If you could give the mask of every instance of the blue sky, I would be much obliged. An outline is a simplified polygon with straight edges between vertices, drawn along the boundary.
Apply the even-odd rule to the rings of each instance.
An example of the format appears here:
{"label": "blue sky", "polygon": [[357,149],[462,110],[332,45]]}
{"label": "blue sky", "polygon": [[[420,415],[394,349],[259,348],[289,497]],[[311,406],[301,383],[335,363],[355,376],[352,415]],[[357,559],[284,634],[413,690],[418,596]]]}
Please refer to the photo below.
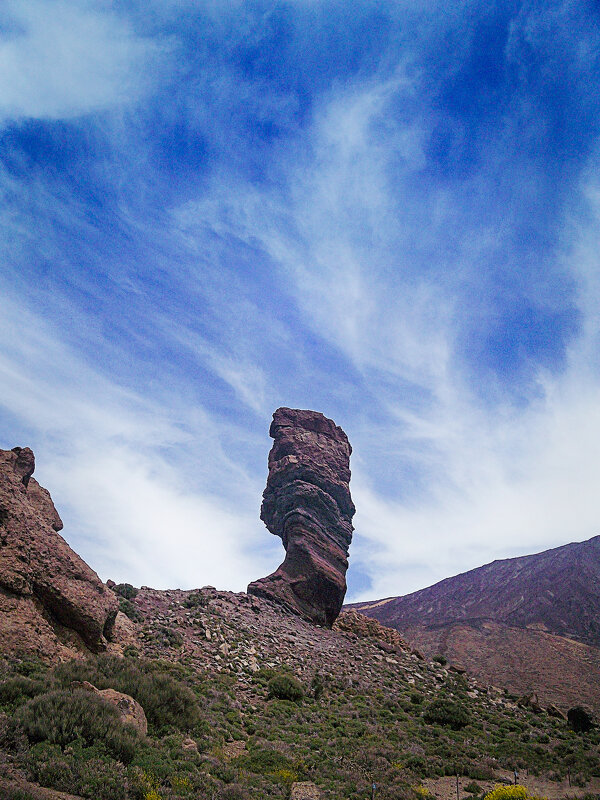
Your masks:
{"label": "blue sky", "polygon": [[50,489],[65,523],[64,537],[105,578],[163,587],[213,585],[238,591],[279,564],[283,550],[257,517],[266,473],[270,414],[280,405],[320,410],[344,427],[354,447],[352,492],[358,511],[348,579],[350,600],[402,594],[488,561],[587,538],[600,532],[597,474],[600,449],[599,278],[600,10],[595,2],[358,2],[94,1],[5,0],[0,11],[0,446],[29,445],[37,452],[37,478]]}

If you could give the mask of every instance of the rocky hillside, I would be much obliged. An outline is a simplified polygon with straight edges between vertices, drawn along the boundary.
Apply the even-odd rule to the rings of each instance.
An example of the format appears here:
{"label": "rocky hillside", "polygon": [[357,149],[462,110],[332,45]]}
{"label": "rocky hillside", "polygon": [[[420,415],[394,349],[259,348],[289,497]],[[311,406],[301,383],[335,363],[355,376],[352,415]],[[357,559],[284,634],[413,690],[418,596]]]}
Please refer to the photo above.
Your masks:
{"label": "rocky hillside", "polygon": [[[40,785],[81,797],[101,797],[105,800],[185,800],[189,798],[240,800],[250,797],[348,799],[368,798],[374,781],[378,800],[420,800],[428,790],[444,798],[445,776],[459,774],[460,796],[466,800],[465,786],[477,795],[500,780],[512,780],[514,768],[528,771],[545,796],[562,797],[600,792],[599,733],[575,734],[557,708],[542,709],[530,700],[518,701],[500,688],[485,686],[454,668],[429,660],[406,645],[398,633],[354,611],[341,613],[332,630],[316,626],[262,598],[204,588],[192,592],[139,589],[124,585],[112,587],[132,620],[131,641],[120,658],[105,654],[51,666],[32,659],[9,658],[0,669],[0,784],[0,797],[60,799],[58,794],[38,794]],[[100,748],[92,733],[86,741],[86,715],[78,704],[91,702],[96,727],[100,711],[93,693],[83,695],[80,686],[87,685],[130,695],[144,708],[148,735],[130,733],[125,741],[111,725]],[[77,741],[70,731],[72,708],[77,708]]]}
{"label": "rocky hillside", "polygon": [[583,701],[600,709],[600,692],[597,679],[600,663],[600,536],[585,542],[570,544],[534,555],[497,561],[409,595],[354,605],[358,610],[401,632],[410,642],[431,656],[438,654],[462,665],[481,680],[504,686],[517,693],[535,691],[546,701],[566,706]]}

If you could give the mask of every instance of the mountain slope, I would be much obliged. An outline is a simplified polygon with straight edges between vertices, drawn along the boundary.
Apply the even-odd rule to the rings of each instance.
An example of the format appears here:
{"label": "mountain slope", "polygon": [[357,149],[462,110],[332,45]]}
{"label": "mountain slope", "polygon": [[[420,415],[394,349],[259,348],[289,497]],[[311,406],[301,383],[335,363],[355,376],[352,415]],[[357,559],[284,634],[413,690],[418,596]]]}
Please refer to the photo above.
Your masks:
{"label": "mountain slope", "polygon": [[465,667],[481,680],[505,686],[518,693],[535,690],[544,700],[565,706],[583,700],[596,708],[600,707],[600,695],[597,678],[600,660],[600,536],[584,542],[574,543],[532,555],[496,561],[408,595],[355,605],[358,610],[399,631],[409,642],[429,655],[441,654]]}

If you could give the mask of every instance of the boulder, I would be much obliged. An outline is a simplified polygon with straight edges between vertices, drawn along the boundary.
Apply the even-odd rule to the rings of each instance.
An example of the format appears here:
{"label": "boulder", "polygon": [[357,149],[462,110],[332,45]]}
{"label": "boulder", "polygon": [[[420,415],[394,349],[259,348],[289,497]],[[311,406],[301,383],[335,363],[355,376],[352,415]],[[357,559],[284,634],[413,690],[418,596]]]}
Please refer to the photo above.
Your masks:
{"label": "boulder", "polygon": [[291,784],[290,800],[320,800],[321,794],[316,784],[309,782],[295,782]]}
{"label": "boulder", "polygon": [[532,692],[531,693],[524,695],[517,700],[517,704],[519,707],[527,709],[535,713],[540,713],[543,709],[539,702],[537,694],[538,693]]}
{"label": "boulder", "polygon": [[117,708],[123,723],[131,725],[143,736],[147,735],[148,726],[145,713],[141,705],[133,698],[129,695],[115,690],[111,688],[100,690],[88,681],[73,681],[70,686],[75,689],[83,689],[96,695]]}
{"label": "boulder", "polygon": [[331,627],[341,609],[346,590],[345,576],[348,566],[348,553],[353,531],[352,520],[355,510],[349,490],[351,446],[344,431],[321,413],[305,410],[281,408],[274,413],[269,435],[275,440],[268,459],[269,471],[261,509],[261,518],[271,532],[281,538],[286,552],[285,560],[274,573],[249,585],[248,593],[266,598],[317,624]]}
{"label": "boulder", "polygon": [[51,657],[62,653],[64,648],[89,649],[96,652],[105,650],[118,609],[117,598],[104,585],[97,575],[69,546],[59,533],[63,526],[49,493],[32,477],[35,466],[34,453],[28,448],[17,447],[7,451],[0,449],[0,608],[5,613],[0,614],[0,650],[21,651],[39,649],[39,654]]}

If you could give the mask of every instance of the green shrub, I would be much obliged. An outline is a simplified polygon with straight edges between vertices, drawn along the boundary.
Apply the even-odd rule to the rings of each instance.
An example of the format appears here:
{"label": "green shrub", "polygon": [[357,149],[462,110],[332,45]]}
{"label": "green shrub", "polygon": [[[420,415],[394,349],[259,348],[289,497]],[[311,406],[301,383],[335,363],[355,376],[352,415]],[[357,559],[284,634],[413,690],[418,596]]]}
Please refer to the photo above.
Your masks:
{"label": "green shrub", "polygon": [[131,601],[127,599],[121,598],[119,601],[119,610],[134,622],[141,622],[145,619],[137,608]]}
{"label": "green shrub", "polygon": [[184,639],[183,635],[179,632],[171,628],[164,626],[162,626],[159,630],[164,639],[165,644],[170,647],[178,648],[182,646]]}
{"label": "green shrub", "polygon": [[470,716],[469,712],[465,706],[461,704],[445,698],[438,698],[429,704],[423,715],[426,722],[448,726],[455,730],[459,730],[469,724],[470,720]]}
{"label": "green shrub", "polygon": [[113,592],[119,596],[127,600],[133,600],[137,595],[139,590],[130,584],[128,583],[122,583],[111,587]]}
{"label": "green shrub", "polygon": [[263,686],[267,686],[269,681],[274,677],[279,674],[277,671],[269,667],[261,667],[252,677],[253,682]]}
{"label": "green shrub", "polygon": [[445,656],[441,655],[435,655],[432,660],[437,663],[438,663],[444,667],[447,663],[447,659]]}
{"label": "green shrub", "polygon": [[249,755],[240,757],[234,761],[235,764],[243,767],[252,772],[265,775],[272,775],[280,770],[292,769],[293,763],[284,755],[278,751],[261,749],[252,749]]}
{"label": "green shrub", "polygon": [[123,765],[104,756],[98,757],[98,747],[82,748],[76,745],[68,752],[63,753],[58,745],[51,745],[47,743],[42,743],[33,746],[26,757],[29,777],[43,786],[97,800],[127,800],[127,772]]}
{"label": "green shrub", "polygon": [[15,668],[15,671],[19,674],[28,677],[35,677],[39,678],[44,676],[48,671],[48,666],[38,658],[34,657],[30,657],[22,660]]}
{"label": "green shrub", "polygon": [[5,796],[5,800],[36,800],[36,797],[28,791],[16,788],[8,788],[4,790],[8,793]]}
{"label": "green shrub", "polygon": [[182,604],[187,608],[204,607],[207,605],[207,598],[200,594],[201,593],[194,592],[187,597]]}
{"label": "green shrub", "polygon": [[122,765],[97,759],[90,759],[77,765],[77,793],[89,798],[107,800],[126,800],[128,796],[127,790],[126,775]]}
{"label": "green shrub", "polygon": [[482,792],[482,788],[475,782],[472,781],[464,787],[464,791],[470,794],[477,795]]}
{"label": "green shrub", "polygon": [[81,740],[89,746],[101,740],[112,755],[126,764],[132,759],[139,744],[139,736],[133,728],[122,723],[117,709],[94,695],[84,690],[76,690],[72,692],[59,690],[40,695],[30,700],[15,713],[14,722],[23,731],[30,743],[45,742],[63,747]]}
{"label": "green shrub", "polygon": [[144,710],[149,724],[150,733],[165,733],[172,728],[185,732],[192,730],[199,720],[199,712],[197,699],[193,691],[184,683],[167,674],[168,665],[160,665],[140,659],[121,659],[111,656],[103,655],[94,659],[67,662],[58,666],[54,673],[64,686],[68,686],[73,680],[87,680],[99,688],[113,688],[131,696],[140,703]]}
{"label": "green shrub", "polygon": [[0,705],[6,707],[13,708],[24,702],[28,699],[44,692],[46,686],[42,681],[29,678],[22,675],[18,675],[0,682]]}
{"label": "green shrub", "polygon": [[47,742],[32,748],[28,754],[27,758],[28,776],[35,782],[58,791],[72,793],[77,790],[77,782],[75,773],[73,769],[73,760],[64,755],[58,746],[47,746]]}
{"label": "green shrub", "polygon": [[268,691],[269,697],[296,702],[301,702],[304,696],[304,690],[300,682],[291,676],[284,674],[280,674],[271,678],[268,683]]}
{"label": "green shrub", "polygon": [[423,756],[419,755],[414,755],[408,757],[404,763],[404,767],[409,770],[423,777],[427,774],[427,764],[426,760]]}
{"label": "green shrub", "polygon": [[313,677],[311,682],[311,686],[312,694],[315,700],[319,701],[324,691],[325,687],[325,683],[322,675],[317,672]]}

